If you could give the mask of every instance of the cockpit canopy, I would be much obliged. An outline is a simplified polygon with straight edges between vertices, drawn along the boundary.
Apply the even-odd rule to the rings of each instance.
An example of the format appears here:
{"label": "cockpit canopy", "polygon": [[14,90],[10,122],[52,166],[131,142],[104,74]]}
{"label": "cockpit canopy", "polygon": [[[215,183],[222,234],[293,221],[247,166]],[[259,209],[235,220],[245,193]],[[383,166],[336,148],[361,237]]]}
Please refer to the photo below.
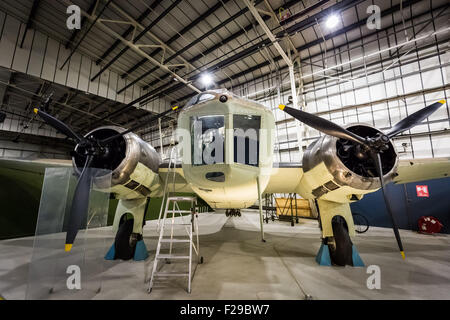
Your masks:
{"label": "cockpit canopy", "polygon": [[[216,164],[238,164],[256,167],[261,167],[261,158],[265,162],[273,156],[273,144],[271,140],[271,134],[274,127],[274,118],[271,110],[258,103],[238,97],[225,89],[206,91],[195,96],[189,101],[180,114],[178,126],[189,134],[189,143],[184,139],[183,149],[188,147],[189,153],[184,152],[183,163],[188,163],[195,167]],[[268,147],[261,153],[261,140]]]}

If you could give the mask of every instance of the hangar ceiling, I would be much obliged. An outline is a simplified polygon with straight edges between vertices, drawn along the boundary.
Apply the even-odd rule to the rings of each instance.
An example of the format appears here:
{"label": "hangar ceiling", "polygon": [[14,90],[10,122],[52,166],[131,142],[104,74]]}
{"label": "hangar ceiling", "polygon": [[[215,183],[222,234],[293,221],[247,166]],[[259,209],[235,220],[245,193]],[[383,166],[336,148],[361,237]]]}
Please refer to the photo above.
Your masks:
{"label": "hangar ceiling", "polygon": [[[225,87],[241,95],[259,99],[266,97],[266,93],[259,96],[254,89],[252,95],[242,88],[278,72],[279,83],[274,85],[283,89],[281,72],[287,68],[285,63],[249,10],[243,0],[202,0],[198,1],[176,0],[157,1],[153,0],[78,0],[74,1],[32,0],[5,0],[0,3],[0,11],[21,21],[28,30],[35,29],[65,46],[69,53],[73,51],[89,58],[96,64],[89,72],[89,81],[95,81],[107,72],[116,73],[121,81],[115,88],[118,95],[137,85],[140,91],[137,95],[134,89],[130,99],[122,102],[73,89],[6,70],[1,70],[1,87],[7,88],[2,108],[27,110],[39,95],[55,91],[55,98],[51,108],[59,115],[83,133],[99,125],[115,124],[128,127],[163,110],[146,107],[158,100],[165,101],[167,106],[184,103],[198,91],[206,89],[199,79],[206,72],[212,75],[215,87]],[[448,17],[449,5],[445,0],[421,1],[323,0],[319,1],[257,0],[255,4],[261,11],[262,18],[284,48],[288,39],[299,53],[302,63],[311,69],[327,67],[326,56],[332,56],[336,49],[345,46],[361,47],[364,41],[374,36],[374,31],[365,28],[368,19],[367,7],[374,4],[380,7],[383,27],[380,34],[399,24],[410,25],[412,18],[421,17],[432,9],[439,10],[441,17]],[[65,27],[68,15],[66,11],[69,4],[78,4],[83,14],[81,30],[72,31]],[[350,68],[362,68],[367,74],[369,64],[382,62],[381,54],[369,59],[350,64]],[[323,28],[324,20],[333,12],[341,16],[338,25],[333,29]],[[156,141],[154,125],[140,131],[148,141]],[[323,81],[323,76],[310,76],[301,81],[305,86]],[[18,45],[25,37],[23,31],[17,40]],[[395,38],[390,45],[394,45],[404,40]],[[163,127],[168,127],[170,123],[163,123]],[[273,13],[278,19],[270,18]],[[21,120],[27,122],[30,116]],[[333,71],[339,73],[342,68]],[[448,37],[448,32],[441,36]]]}

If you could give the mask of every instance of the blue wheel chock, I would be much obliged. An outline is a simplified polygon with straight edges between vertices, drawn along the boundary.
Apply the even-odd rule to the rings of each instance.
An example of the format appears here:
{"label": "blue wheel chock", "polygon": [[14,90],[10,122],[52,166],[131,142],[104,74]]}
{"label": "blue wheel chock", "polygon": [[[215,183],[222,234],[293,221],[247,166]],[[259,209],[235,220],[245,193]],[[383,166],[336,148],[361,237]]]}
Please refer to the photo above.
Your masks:
{"label": "blue wheel chock", "polygon": [[330,257],[328,245],[326,245],[322,243],[318,253],[316,257],[316,261],[319,265],[324,266],[331,266],[331,259]]}
{"label": "blue wheel chock", "polygon": [[364,267],[365,265],[358,252],[355,245],[353,245],[352,248],[352,256],[353,266],[356,267]]}
{"label": "blue wheel chock", "polygon": [[106,255],[105,258],[105,260],[115,260],[115,243],[113,243]]}
{"label": "blue wheel chock", "polygon": [[143,240],[141,240],[136,243],[136,245],[134,257],[133,259],[136,261],[141,261],[147,259],[149,255],[145,244]]}

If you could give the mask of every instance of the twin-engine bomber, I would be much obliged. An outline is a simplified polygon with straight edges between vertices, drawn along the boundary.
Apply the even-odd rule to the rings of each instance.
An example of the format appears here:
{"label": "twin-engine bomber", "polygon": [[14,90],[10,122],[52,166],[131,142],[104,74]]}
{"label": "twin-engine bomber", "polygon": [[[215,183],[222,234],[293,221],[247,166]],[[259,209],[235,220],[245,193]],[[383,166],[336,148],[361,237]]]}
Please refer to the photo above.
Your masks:
{"label": "twin-engine bomber", "polygon": [[[333,264],[358,266],[362,261],[351,240],[355,235],[353,220],[349,204],[362,199],[364,195],[382,189],[400,252],[405,259],[403,246],[384,185],[390,182],[404,183],[448,176],[450,169],[449,159],[400,160],[392,142],[392,138],[420,123],[446,102],[441,100],[406,117],[386,132],[362,123],[350,124],[344,128],[317,116],[280,104],[279,108],[304,124],[325,134],[308,146],[303,155],[302,163],[273,163],[275,121],[272,111],[258,103],[240,98],[225,90],[204,91],[192,98],[184,108],[175,107],[151,119],[163,116],[171,112],[178,112],[179,149],[181,150],[181,165],[176,166],[176,178],[171,190],[178,192],[194,192],[215,209],[239,210],[250,207],[266,193],[299,193],[303,198],[316,200],[322,234],[322,245],[319,255],[327,249]],[[112,193],[119,201],[112,229],[118,232],[114,244],[116,259],[131,259],[137,256],[146,257],[146,249],[143,243],[143,222],[149,198],[162,196],[165,182],[168,178],[168,164],[164,162],[154,148],[129,129],[111,126],[97,128],[84,136],[79,135],[59,120],[39,108],[34,111],[47,123],[76,143],[72,161],[78,180],[71,208],[65,251],[70,251],[75,241],[77,233],[86,219],[91,188]],[[111,186],[105,184],[105,177],[93,176],[93,168],[112,170]],[[145,250],[145,255],[135,255],[138,241],[140,250]],[[133,219],[125,221],[124,214],[131,214]]]}

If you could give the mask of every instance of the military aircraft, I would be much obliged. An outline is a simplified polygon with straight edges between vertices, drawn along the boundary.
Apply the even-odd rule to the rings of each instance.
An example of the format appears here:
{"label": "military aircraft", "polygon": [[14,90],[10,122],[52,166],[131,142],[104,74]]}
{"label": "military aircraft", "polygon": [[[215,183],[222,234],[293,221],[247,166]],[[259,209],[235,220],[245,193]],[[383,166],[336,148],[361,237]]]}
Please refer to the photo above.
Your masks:
{"label": "military aircraft", "polygon": [[[174,192],[194,192],[215,209],[239,210],[251,206],[266,193],[296,193],[307,199],[316,199],[322,236],[321,253],[325,247],[334,265],[358,265],[360,259],[351,239],[356,235],[349,204],[362,199],[364,195],[382,189],[400,252],[404,258],[404,250],[384,186],[389,182],[402,183],[445,177],[450,173],[450,158],[400,160],[391,138],[420,123],[446,102],[441,100],[406,117],[385,133],[370,125],[359,123],[342,127],[327,120],[303,111],[280,105],[280,109],[305,124],[325,134],[308,146],[303,155],[302,163],[273,163],[275,121],[272,111],[259,103],[241,98],[224,89],[205,91],[195,96],[182,108],[175,107],[157,116],[161,117],[171,112],[178,112],[178,146],[181,150],[181,164],[177,164],[174,169],[176,175],[172,187]],[[114,217],[113,230],[117,231],[114,258],[129,259],[134,256],[137,242],[142,241],[143,223],[148,198],[163,196],[164,182],[169,179],[169,167],[151,145],[132,132],[136,127],[127,130],[116,126],[105,126],[97,128],[83,136],[76,133],[68,126],[38,107],[35,112],[47,123],[76,143],[72,160],[75,172],[79,176],[72,204],[65,250],[70,252],[78,231],[86,217],[91,189],[94,185],[96,189],[111,193],[120,200]],[[105,177],[92,175],[91,167],[112,170],[111,185],[107,184]],[[131,213],[134,219],[123,221],[125,213]],[[7,164],[3,159],[3,165],[12,165],[11,159]],[[262,232],[262,214],[260,205],[261,230]]]}

